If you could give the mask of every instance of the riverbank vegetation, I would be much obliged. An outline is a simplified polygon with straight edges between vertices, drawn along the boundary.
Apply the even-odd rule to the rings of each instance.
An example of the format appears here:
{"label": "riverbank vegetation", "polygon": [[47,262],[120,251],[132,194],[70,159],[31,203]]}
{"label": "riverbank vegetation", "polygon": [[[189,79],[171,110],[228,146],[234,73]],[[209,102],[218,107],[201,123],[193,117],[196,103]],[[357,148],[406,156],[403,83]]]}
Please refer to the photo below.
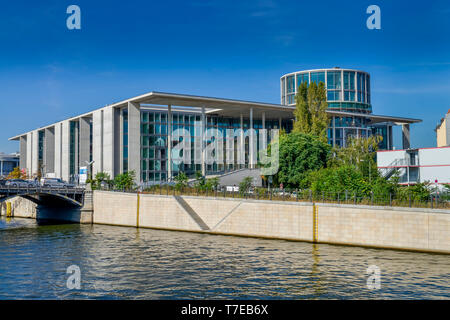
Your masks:
{"label": "riverbank vegetation", "polygon": [[332,148],[328,143],[327,128],[329,124],[326,113],[327,105],[325,87],[323,83],[309,85],[302,83],[296,96],[295,120],[292,133],[287,134],[282,131],[279,141],[279,172],[273,176],[273,185],[289,189],[310,190],[312,194],[317,195],[344,194],[357,195],[370,198],[386,198],[413,201],[428,201],[435,190],[430,183],[420,183],[409,186],[403,186],[399,184],[398,172],[389,180],[380,175],[376,161],[376,154],[379,145],[382,140],[382,136],[356,137],[347,137],[347,143],[345,147]]}

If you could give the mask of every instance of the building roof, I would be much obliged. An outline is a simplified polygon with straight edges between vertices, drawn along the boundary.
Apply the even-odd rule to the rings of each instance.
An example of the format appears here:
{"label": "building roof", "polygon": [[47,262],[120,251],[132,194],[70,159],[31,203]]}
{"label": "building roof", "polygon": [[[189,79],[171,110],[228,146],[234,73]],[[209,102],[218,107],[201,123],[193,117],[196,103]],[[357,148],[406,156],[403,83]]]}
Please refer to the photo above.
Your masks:
{"label": "building roof", "polygon": [[[110,107],[117,108],[125,107],[130,103],[140,103],[142,108],[150,105],[188,107],[199,109],[204,106],[207,114],[216,114],[222,116],[235,116],[242,113],[244,117],[248,117],[250,113],[250,109],[253,108],[253,115],[255,119],[261,118],[263,111],[267,119],[273,118],[292,119],[292,113],[295,109],[295,106],[291,106],[276,104],[223,98],[159,92],[151,92],[108,105],[99,109]],[[421,122],[421,120],[408,118],[398,117],[384,116],[327,110],[328,115],[345,116],[363,116],[372,120],[373,123],[382,122],[407,123],[412,123]],[[74,120],[84,117],[92,117],[93,111],[63,120],[63,121]],[[10,138],[9,140],[17,140],[29,132],[26,132]],[[53,124],[33,130],[42,130],[54,126],[54,122]]]}

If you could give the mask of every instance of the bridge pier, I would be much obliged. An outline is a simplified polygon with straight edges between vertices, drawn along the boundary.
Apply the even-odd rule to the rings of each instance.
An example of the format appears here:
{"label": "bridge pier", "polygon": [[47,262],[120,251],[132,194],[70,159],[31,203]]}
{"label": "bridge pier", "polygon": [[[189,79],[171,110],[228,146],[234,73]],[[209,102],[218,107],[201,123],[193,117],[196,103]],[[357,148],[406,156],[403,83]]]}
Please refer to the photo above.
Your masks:
{"label": "bridge pier", "polygon": [[82,208],[80,210],[80,223],[83,224],[92,224],[93,222],[93,192],[92,192],[89,187],[89,190],[86,189],[84,196],[84,204]]}

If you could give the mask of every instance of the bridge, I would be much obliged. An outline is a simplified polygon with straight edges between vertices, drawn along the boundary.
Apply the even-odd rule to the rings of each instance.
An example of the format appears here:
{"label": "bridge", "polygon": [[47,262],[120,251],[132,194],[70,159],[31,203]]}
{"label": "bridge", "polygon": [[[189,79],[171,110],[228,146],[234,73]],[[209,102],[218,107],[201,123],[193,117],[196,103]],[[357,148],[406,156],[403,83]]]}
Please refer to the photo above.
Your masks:
{"label": "bridge", "polygon": [[27,199],[39,205],[54,206],[64,206],[76,208],[82,208],[84,203],[85,188],[62,188],[40,187],[41,186],[33,187],[18,187],[0,186],[0,203],[17,196]]}

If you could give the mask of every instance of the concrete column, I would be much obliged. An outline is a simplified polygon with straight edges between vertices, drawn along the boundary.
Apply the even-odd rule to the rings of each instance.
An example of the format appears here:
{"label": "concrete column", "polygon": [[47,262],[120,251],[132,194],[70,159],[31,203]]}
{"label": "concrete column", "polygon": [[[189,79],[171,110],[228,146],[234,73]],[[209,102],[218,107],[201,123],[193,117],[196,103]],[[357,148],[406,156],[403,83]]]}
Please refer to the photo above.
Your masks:
{"label": "concrete column", "polygon": [[282,126],[282,118],[279,118],[279,130],[281,130]]}
{"label": "concrete column", "polygon": [[93,146],[92,150],[93,156],[93,178],[98,173],[103,171],[103,110],[97,110],[93,112]]}
{"label": "concrete column", "polygon": [[90,162],[90,118],[80,118],[79,121],[79,155],[79,159],[80,167],[86,167],[89,165],[85,162]]}
{"label": "concrete column", "polygon": [[54,169],[55,177],[61,178],[62,174],[61,166],[62,164],[61,154],[62,150],[62,132],[61,128],[62,124],[58,122],[55,126],[54,132],[55,140],[54,165]]}
{"label": "concrete column", "polygon": [[120,152],[119,157],[119,171],[121,174],[124,173],[124,168],[123,164],[124,158],[123,152],[124,153],[124,143],[123,139],[124,133],[124,127],[123,123],[124,119],[123,113],[125,109],[120,109],[119,122],[119,148]]}
{"label": "concrete column", "polygon": [[64,181],[69,181],[70,177],[70,121],[67,120],[62,122],[61,133],[61,146],[62,144],[61,151],[61,179],[66,180]]}
{"label": "concrete column", "polygon": [[44,144],[44,166],[45,164],[44,171],[46,173],[54,173],[55,171],[55,132],[54,127],[50,127],[45,129]]}
{"label": "concrete column", "polygon": [[121,148],[123,141],[122,142],[122,138],[121,115],[121,109],[115,107],[114,112],[114,170],[113,175],[114,177],[119,174],[122,173],[121,168],[121,157],[122,159],[121,153],[124,150]]}
{"label": "concrete column", "polygon": [[128,171],[134,171],[136,175],[136,183],[140,183],[141,179],[141,139],[140,126],[141,122],[140,109],[140,103],[133,103],[129,102],[128,105]]}
{"label": "concrete column", "polygon": [[168,130],[167,132],[168,136],[167,147],[168,145],[167,162],[167,169],[168,173],[167,177],[168,181],[172,181],[173,176],[172,169],[172,124],[173,120],[172,115],[172,106],[168,105]]}
{"label": "concrete column", "polygon": [[253,122],[253,108],[250,108],[250,119],[249,128],[250,132],[249,143],[249,155],[250,163],[249,168],[251,168],[251,169],[255,167],[255,162],[254,155],[255,157],[254,151],[254,147],[255,139],[254,141]]}
{"label": "concrete column", "polygon": [[205,107],[202,107],[201,126],[201,167],[202,175],[205,176],[206,174],[205,154],[205,138],[206,122]]}
{"label": "concrete column", "polygon": [[37,130],[32,132],[32,158],[31,171],[31,175],[37,175],[38,171],[39,163],[39,133]]}
{"label": "concrete column", "polygon": [[410,128],[409,124],[402,124],[402,133],[403,149],[410,149]]}
{"label": "concrete column", "polygon": [[20,169],[26,169],[27,165],[27,137],[25,136],[21,136],[20,139]]}
{"label": "concrete column", "polygon": [[103,171],[108,174],[112,178],[114,178],[114,117],[114,107],[107,107],[103,109],[103,153],[102,157],[103,163]]}
{"label": "concrete column", "polygon": [[30,132],[31,133],[27,133],[27,154],[26,171],[27,175],[31,177],[32,173],[32,133]]}
{"label": "concrete column", "polygon": [[262,112],[262,129],[265,129],[266,128],[265,123],[265,112]]}
{"label": "concrete column", "polygon": [[239,164],[239,168],[245,167],[245,143],[244,128],[244,124],[243,115],[241,112],[240,117],[240,127],[241,131],[240,138],[240,144],[238,152],[240,162]]}

